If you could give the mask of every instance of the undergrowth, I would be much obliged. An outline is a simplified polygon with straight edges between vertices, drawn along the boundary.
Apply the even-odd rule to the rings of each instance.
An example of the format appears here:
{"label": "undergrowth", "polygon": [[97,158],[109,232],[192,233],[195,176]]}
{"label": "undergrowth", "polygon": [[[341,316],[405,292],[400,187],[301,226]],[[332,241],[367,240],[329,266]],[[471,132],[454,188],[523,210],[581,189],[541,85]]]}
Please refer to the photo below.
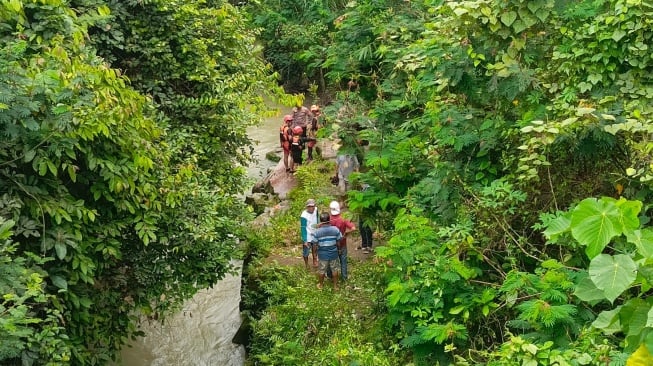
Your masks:
{"label": "undergrowth", "polygon": [[335,292],[330,282],[326,282],[323,291],[316,288],[317,279],[315,270],[306,270],[300,260],[285,265],[265,257],[272,252],[289,254],[292,247],[300,245],[298,221],[306,199],[315,197],[319,208],[327,209],[329,201],[338,198],[329,182],[329,175],[333,170],[333,163],[326,161],[317,161],[309,165],[301,167],[296,174],[298,185],[289,195],[290,205],[288,210],[279,213],[271,219],[269,226],[252,233],[256,238],[253,250],[258,251],[246,268],[246,277],[243,292],[243,312],[248,315],[251,328],[247,365],[395,365],[406,364],[405,357],[387,331],[387,313],[384,302],[384,267],[376,261],[349,260],[350,278]]}

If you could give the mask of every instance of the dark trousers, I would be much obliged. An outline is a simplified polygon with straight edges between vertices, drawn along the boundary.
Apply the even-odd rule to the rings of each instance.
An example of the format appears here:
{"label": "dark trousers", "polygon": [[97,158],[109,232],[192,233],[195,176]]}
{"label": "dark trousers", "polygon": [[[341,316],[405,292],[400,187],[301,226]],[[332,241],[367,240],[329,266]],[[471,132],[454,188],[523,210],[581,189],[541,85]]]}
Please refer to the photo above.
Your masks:
{"label": "dark trousers", "polygon": [[372,232],[373,234],[371,227],[365,224],[362,219],[360,220],[359,221],[359,229],[361,237],[362,243],[362,248],[371,248],[372,246]]}

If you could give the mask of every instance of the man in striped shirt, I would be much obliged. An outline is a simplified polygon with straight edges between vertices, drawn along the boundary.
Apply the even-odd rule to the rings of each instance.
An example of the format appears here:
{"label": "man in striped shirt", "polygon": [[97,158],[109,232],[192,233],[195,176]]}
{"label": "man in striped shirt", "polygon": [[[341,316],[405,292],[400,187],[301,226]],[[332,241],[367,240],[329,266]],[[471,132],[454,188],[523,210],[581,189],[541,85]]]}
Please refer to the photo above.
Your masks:
{"label": "man in striped shirt", "polygon": [[318,270],[318,288],[322,290],[325,275],[329,270],[332,274],[334,290],[338,290],[338,279],[340,271],[339,254],[338,244],[343,236],[338,228],[330,224],[330,214],[325,212],[320,215],[320,225],[313,234],[313,245],[317,248],[317,252],[319,261]]}

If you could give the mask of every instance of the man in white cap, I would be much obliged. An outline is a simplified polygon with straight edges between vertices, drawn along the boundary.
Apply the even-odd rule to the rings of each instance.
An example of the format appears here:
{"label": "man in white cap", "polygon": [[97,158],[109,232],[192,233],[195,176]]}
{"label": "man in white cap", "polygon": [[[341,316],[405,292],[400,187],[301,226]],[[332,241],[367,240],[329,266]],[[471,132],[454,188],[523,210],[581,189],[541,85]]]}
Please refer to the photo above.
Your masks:
{"label": "man in white cap", "polygon": [[341,276],[343,280],[347,280],[348,275],[347,270],[347,245],[346,234],[357,229],[351,221],[344,219],[341,215],[341,211],[339,202],[333,200],[330,204],[330,224],[337,227],[342,235],[342,238],[338,244],[338,251],[341,268]]}
{"label": "man in white cap", "polygon": [[313,235],[318,223],[318,211],[316,207],[316,203],[314,199],[307,199],[306,206],[300,217],[300,227],[302,242],[302,254],[305,265],[307,269],[309,268],[308,259],[309,253],[312,253],[313,266],[317,268],[317,260],[316,251],[313,247]]}

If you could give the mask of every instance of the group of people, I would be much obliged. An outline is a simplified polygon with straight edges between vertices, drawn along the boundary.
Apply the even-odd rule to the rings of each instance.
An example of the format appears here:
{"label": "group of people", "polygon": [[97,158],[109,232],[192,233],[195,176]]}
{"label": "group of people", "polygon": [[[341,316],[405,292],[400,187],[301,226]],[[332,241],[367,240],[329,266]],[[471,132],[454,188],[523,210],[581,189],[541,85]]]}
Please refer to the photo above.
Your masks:
{"label": "group of people", "polygon": [[321,114],[319,105],[312,105],[310,109],[299,103],[292,109],[292,114],[288,114],[283,117],[283,121],[279,131],[281,148],[283,149],[283,163],[287,173],[294,173],[297,167],[303,163],[303,153],[306,148],[307,151],[307,162],[313,161],[313,152],[317,141],[316,137],[316,133],[320,126],[319,118]]}
{"label": "group of people", "polygon": [[[338,201],[332,201],[329,206],[329,212],[319,213],[314,199],[309,199],[306,203],[306,207],[300,217],[301,234],[303,247],[302,254],[306,268],[309,269],[309,256],[312,256],[313,266],[317,267],[318,279],[317,288],[322,289],[325,277],[331,278],[334,289],[338,290],[338,281],[340,277],[346,281],[348,277],[347,258],[347,234],[357,229],[355,224],[341,216],[341,208]],[[369,253],[371,249],[371,231],[369,241],[369,247],[364,248],[364,253]]]}
{"label": "group of people", "polygon": [[[318,281],[317,288],[322,288],[326,277],[330,278],[333,282],[334,289],[338,289],[338,282],[340,278],[346,281],[348,277],[347,255],[347,234],[358,229],[354,223],[342,217],[340,204],[337,200],[330,203],[328,212],[320,213],[313,198],[306,202],[305,208],[300,216],[300,226],[302,245],[302,256],[306,269],[310,268],[309,258],[312,258],[313,267],[317,267]],[[307,163],[313,160],[313,153],[316,143],[316,133],[320,127],[321,110],[317,104],[308,108],[299,103],[293,109],[291,114],[285,115],[279,130],[281,147],[283,151],[283,163],[287,173],[294,173],[299,165],[303,163],[303,152],[307,149]],[[336,169],[332,182],[338,186],[343,195],[350,189],[349,182],[350,174],[359,170],[360,166],[355,154],[339,154],[336,158]],[[366,254],[371,252],[372,244],[372,230],[361,218],[359,222],[362,244],[356,248]]]}

